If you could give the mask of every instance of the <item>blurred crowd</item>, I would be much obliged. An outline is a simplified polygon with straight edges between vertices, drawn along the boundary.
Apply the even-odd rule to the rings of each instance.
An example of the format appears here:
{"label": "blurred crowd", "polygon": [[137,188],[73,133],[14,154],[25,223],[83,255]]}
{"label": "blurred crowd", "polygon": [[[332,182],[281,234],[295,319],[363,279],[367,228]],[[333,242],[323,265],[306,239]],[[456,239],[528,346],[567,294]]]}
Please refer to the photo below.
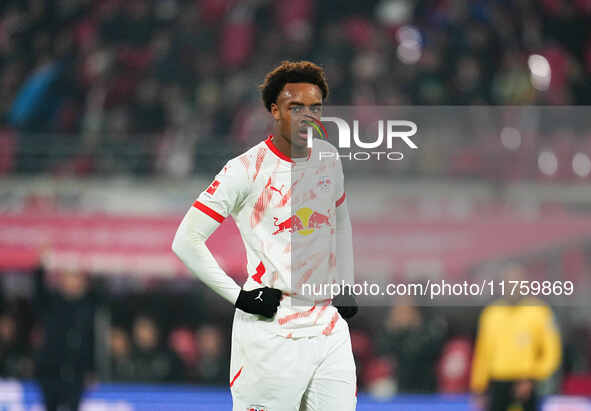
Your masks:
{"label": "blurred crowd", "polygon": [[[113,326],[108,329],[109,362],[105,366],[105,375],[98,375],[107,380],[116,381],[165,383],[170,382],[186,382],[213,385],[222,385],[226,383],[229,366],[229,353],[226,339],[219,326],[203,325],[197,329],[177,328],[168,335],[162,334],[162,328],[149,316],[140,313],[128,329],[122,326]],[[0,314],[0,378],[9,378],[30,379],[35,377],[35,361],[43,339],[39,334],[40,329],[36,327],[29,333],[24,332],[32,325],[23,318],[23,312],[8,312]]]}
{"label": "blurred crowd", "polygon": [[[143,290],[119,280],[107,281],[103,278],[65,272],[50,274],[41,284],[38,272],[30,276],[18,274],[19,279],[30,278],[32,294],[15,297],[15,289],[5,286],[11,282],[4,280],[0,318],[0,378],[36,379],[43,385],[48,377],[51,384],[60,381],[70,387],[69,376],[75,376],[74,382],[110,381],[156,383],[185,383],[205,385],[227,386],[229,377],[230,332],[233,312],[230,306],[218,304],[220,298],[195,280],[183,280],[179,283],[145,282]],[[401,297],[394,307],[363,307],[355,318],[349,321],[353,350],[357,367],[359,389],[380,398],[388,398],[398,393],[469,393],[476,342],[478,318],[483,307],[418,307],[411,298]],[[576,394],[588,389],[591,383],[591,332],[582,317],[575,321],[576,310],[556,311],[556,323],[562,335],[561,366],[546,391]]]}
{"label": "blurred crowd", "polygon": [[44,269],[37,269],[33,274],[24,276],[30,281],[29,293],[16,297],[4,288],[0,295],[0,378],[37,379],[42,385],[46,380],[59,381],[70,386],[75,382],[102,380],[140,382],[187,382],[215,385],[226,383],[229,366],[229,348],[224,321],[217,321],[215,312],[202,311],[198,302],[205,304],[196,294],[179,296],[169,292],[159,295],[154,290],[132,294],[113,291],[117,285],[102,278],[92,278],[79,272],[69,271],[46,273]]}
{"label": "blurred crowd", "polygon": [[[63,379],[61,372],[70,357],[81,358],[79,353],[90,354],[94,361],[83,364],[79,374],[81,381],[88,378],[112,381],[163,383],[189,383],[224,386],[228,384],[231,322],[232,310],[230,306],[214,309],[212,304],[218,297],[205,289],[193,294],[181,295],[168,291],[157,297],[150,291],[133,295],[105,292],[104,282],[81,275],[61,273],[44,280],[58,302],[39,304],[39,286],[31,297],[16,299],[6,296],[0,316],[0,378],[43,379],[45,362],[57,360],[55,380]],[[450,330],[445,316],[414,306],[410,299],[407,305],[390,308],[364,309],[358,320],[351,323],[353,348],[357,363],[360,389],[370,390],[379,396],[390,396],[398,392],[434,392],[439,391],[464,392],[468,390],[471,345],[470,326],[460,333]],[[455,341],[465,341],[461,352],[464,362],[449,378],[438,375],[438,365],[442,360],[444,344]],[[110,315],[103,328],[95,329],[98,320],[70,321],[65,311],[79,312],[102,289],[95,312],[107,309]],[[93,340],[81,338],[75,347],[59,339],[86,327]],[[76,287],[82,292],[73,298],[72,289]],[[200,289],[199,284],[193,284],[194,289]],[[96,350],[96,342],[103,346]]]}
{"label": "blurred crowd", "polygon": [[591,3],[587,0],[476,0],[372,0],[360,1],[268,0],[68,0],[7,0],[0,3],[0,172],[49,171],[55,173],[118,173],[186,175],[216,162],[216,147],[225,146],[225,154],[261,140],[269,125],[256,88],[266,72],[283,59],[310,59],[325,66],[331,90],[328,104],[384,105],[535,104],[581,105],[590,103],[591,37],[588,29],[591,19]]}

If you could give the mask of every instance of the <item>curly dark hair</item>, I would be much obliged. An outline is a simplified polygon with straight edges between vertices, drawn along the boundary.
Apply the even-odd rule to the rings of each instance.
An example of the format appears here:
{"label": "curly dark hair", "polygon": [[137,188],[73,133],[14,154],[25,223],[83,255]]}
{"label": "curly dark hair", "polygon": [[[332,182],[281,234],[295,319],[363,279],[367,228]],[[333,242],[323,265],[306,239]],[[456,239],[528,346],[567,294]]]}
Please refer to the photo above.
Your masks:
{"label": "curly dark hair", "polygon": [[317,65],[309,61],[283,61],[280,65],[275,68],[265,76],[265,80],[260,86],[262,93],[262,99],[267,110],[271,112],[271,105],[277,101],[277,98],[286,83],[310,83],[318,86],[322,93],[323,101],[327,97],[329,91],[324,69]]}

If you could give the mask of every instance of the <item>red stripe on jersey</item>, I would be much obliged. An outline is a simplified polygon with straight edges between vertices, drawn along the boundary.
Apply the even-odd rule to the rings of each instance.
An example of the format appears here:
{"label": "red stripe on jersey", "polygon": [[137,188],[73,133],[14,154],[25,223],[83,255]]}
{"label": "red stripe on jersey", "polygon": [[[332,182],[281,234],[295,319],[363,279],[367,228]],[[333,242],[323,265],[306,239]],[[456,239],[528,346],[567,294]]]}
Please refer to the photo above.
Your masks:
{"label": "red stripe on jersey", "polygon": [[193,204],[194,207],[200,210],[211,217],[212,218],[220,223],[224,221],[225,217],[215,211],[198,200],[196,200]]}
{"label": "red stripe on jersey", "polygon": [[344,202],[346,195],[345,191],[340,198],[336,201],[335,206],[337,207],[341,205]]}
{"label": "red stripe on jersey", "polygon": [[230,387],[232,387],[236,380],[240,375],[242,371],[243,367],[241,367],[238,371],[233,378],[230,383]]}
{"label": "red stripe on jersey", "polygon": [[334,328],[337,321],[338,321],[339,317],[339,316],[338,312],[336,312],[331,319],[330,323],[327,326],[323,331],[322,334],[324,334],[326,336],[330,335]]}
{"label": "red stripe on jersey", "polygon": [[271,177],[269,177],[267,182],[264,188],[257,199],[255,203],[251,213],[250,220],[251,228],[253,228],[261,222],[262,217],[269,205],[272,197],[273,191],[268,189],[271,185]]}
{"label": "red stripe on jersey", "polygon": [[251,276],[252,279],[262,285],[262,276],[265,274],[266,270],[265,266],[263,265],[262,260],[257,267],[256,269],[256,273]]}
{"label": "red stripe on jersey", "polygon": [[316,324],[321,316],[328,307],[330,305],[331,301],[330,298],[321,308],[319,312],[317,314],[315,319],[314,324]]}
{"label": "red stripe on jersey", "polygon": [[316,307],[316,305],[314,305],[308,310],[303,312],[299,312],[291,314],[279,319],[278,321],[279,325],[283,325],[290,321],[295,320],[293,319],[303,318],[307,317],[312,314]]}
{"label": "red stripe on jersey", "polygon": [[247,172],[248,173],[249,166],[250,160],[249,162],[249,157],[245,154],[239,157],[239,158],[242,164]]}
{"label": "red stripe on jersey", "polygon": [[253,177],[253,181],[255,181],[258,175],[265,156],[267,151],[263,148],[265,147],[260,147],[258,152],[257,154],[255,166],[255,172]]}
{"label": "red stripe on jersey", "polygon": [[272,141],[272,136],[269,136],[265,141],[266,144],[271,151],[278,157],[283,160],[288,162],[293,163],[293,160],[284,154],[276,147]]}

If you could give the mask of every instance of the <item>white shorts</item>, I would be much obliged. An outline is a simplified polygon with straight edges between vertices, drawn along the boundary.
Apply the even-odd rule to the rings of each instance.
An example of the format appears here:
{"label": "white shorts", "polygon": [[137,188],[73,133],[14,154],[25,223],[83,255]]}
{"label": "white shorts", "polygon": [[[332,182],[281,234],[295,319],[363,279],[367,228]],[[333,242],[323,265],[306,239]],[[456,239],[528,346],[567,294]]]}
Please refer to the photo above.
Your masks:
{"label": "white shorts", "polygon": [[331,334],[312,337],[286,338],[273,333],[259,320],[236,309],[233,325],[230,374],[230,384],[233,401],[233,411],[353,411],[356,407],[356,372],[348,326],[345,320],[339,318]]}

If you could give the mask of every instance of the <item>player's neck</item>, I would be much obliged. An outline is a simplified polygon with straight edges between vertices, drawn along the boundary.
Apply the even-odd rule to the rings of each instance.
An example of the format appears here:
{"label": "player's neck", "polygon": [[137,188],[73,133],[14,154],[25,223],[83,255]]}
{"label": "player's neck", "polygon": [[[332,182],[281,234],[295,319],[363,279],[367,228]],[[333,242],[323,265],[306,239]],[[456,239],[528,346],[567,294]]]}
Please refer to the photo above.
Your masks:
{"label": "player's neck", "polygon": [[275,146],[281,153],[290,158],[302,158],[307,157],[308,151],[306,147],[297,147],[292,144],[278,133],[273,135],[272,141]]}

